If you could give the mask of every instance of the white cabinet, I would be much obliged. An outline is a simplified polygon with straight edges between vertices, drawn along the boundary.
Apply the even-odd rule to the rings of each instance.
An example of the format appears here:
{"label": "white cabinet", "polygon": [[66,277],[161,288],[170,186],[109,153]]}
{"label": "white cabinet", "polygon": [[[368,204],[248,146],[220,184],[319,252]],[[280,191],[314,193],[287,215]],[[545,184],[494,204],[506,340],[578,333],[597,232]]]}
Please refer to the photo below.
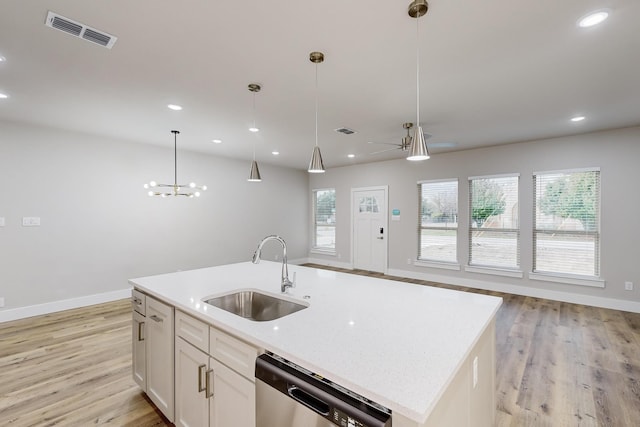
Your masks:
{"label": "white cabinet", "polygon": [[146,318],[138,312],[134,310],[133,314],[132,347],[132,373],[134,381],[144,390],[146,391],[146,344],[144,339]]}
{"label": "white cabinet", "polygon": [[196,348],[179,337],[176,337],[175,346],[175,425],[182,427],[200,427],[209,425],[209,400],[206,396],[206,377],[209,370],[209,355]]}
{"label": "white cabinet", "polygon": [[257,349],[180,311],[176,311],[175,350],[175,426],[206,427],[255,427],[255,389],[254,366],[258,353]]}
{"label": "white cabinet", "polygon": [[146,297],[146,338],[147,394],[152,401],[163,413],[173,423],[174,415],[174,342],[173,307],[162,303],[152,298]]}
{"label": "white cabinet", "polygon": [[137,290],[133,290],[132,295],[133,318],[132,327],[132,375],[135,381],[164,415],[172,422],[174,418],[174,312],[173,307],[143,294]]}
{"label": "white cabinet", "polygon": [[255,427],[255,383],[244,377],[236,373],[215,359],[211,358],[210,361],[212,380],[210,410],[210,427],[226,427],[230,426],[239,427]]}

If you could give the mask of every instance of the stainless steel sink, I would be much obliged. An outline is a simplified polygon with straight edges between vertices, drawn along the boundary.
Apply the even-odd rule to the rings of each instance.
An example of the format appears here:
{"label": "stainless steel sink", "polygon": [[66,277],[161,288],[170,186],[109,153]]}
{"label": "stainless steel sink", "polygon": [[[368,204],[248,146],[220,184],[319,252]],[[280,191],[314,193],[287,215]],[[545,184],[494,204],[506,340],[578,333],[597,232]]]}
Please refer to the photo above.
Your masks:
{"label": "stainless steel sink", "polygon": [[213,298],[205,299],[203,301],[208,304],[222,309],[239,316],[255,321],[267,321],[274,320],[307,308],[306,305],[301,304],[275,297],[252,290],[244,290]]}

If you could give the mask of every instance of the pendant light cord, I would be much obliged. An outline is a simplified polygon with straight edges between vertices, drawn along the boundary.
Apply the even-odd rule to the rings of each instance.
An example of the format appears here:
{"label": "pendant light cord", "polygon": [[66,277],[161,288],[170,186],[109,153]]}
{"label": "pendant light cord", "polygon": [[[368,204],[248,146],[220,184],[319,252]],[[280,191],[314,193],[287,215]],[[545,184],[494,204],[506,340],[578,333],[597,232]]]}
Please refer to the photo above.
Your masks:
{"label": "pendant light cord", "polygon": [[318,64],[316,61],[315,66],[315,145],[318,146]]}
{"label": "pendant light cord", "polygon": [[[256,126],[256,120],[255,113],[256,107],[255,109],[256,94],[254,90],[253,95],[253,127],[255,130]],[[255,161],[255,149],[256,145],[255,142],[255,138],[254,136],[253,145],[253,161]]]}
{"label": "pendant light cord", "polygon": [[416,56],[417,60],[416,65],[417,94],[416,98],[417,98],[416,104],[418,105],[416,109],[417,113],[416,125],[419,130],[420,124],[420,79],[419,70],[420,58],[419,45],[420,47],[419,38],[419,15],[416,19]]}
{"label": "pendant light cord", "polygon": [[174,187],[177,187],[177,132],[174,132]]}

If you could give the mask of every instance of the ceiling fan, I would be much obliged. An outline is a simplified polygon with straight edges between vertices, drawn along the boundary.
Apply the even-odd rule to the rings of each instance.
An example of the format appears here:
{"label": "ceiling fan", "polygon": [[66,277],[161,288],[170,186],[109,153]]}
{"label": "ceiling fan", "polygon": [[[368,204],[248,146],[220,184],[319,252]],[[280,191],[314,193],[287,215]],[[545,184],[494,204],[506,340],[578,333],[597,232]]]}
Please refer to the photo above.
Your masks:
{"label": "ceiling fan", "polygon": [[[391,151],[394,150],[408,151],[412,141],[412,138],[410,134],[410,130],[413,126],[413,123],[407,122],[402,125],[407,133],[402,139],[400,143],[388,143],[369,141],[369,144],[373,144],[390,145],[395,147],[370,153],[368,155],[373,155]],[[431,135],[424,133],[425,139],[432,137]]]}

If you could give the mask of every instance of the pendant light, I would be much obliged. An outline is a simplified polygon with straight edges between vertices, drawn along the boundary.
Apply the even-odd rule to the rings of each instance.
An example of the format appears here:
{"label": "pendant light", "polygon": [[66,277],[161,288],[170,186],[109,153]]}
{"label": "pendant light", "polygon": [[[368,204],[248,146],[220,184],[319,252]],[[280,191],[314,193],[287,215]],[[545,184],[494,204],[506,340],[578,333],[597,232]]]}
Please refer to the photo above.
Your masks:
{"label": "pendant light", "polygon": [[[201,194],[199,190],[205,191],[207,189],[206,185],[199,186],[192,182],[188,185],[184,184],[178,184],[177,177],[177,136],[180,132],[177,130],[173,130],[170,132],[174,134],[174,184],[160,184],[155,181],[152,181],[147,184],[143,184],[145,189],[150,189],[147,194],[150,196],[159,196],[164,198],[170,196],[185,196],[191,198],[196,197],[200,197]],[[168,188],[171,190],[165,191],[159,191],[155,188]]]}
{"label": "pendant light", "polygon": [[[249,179],[248,177],[247,181],[252,182],[261,182],[261,178],[257,162],[255,159],[255,139],[253,145],[253,159],[251,165]],[[261,86],[257,84],[253,83],[248,85],[249,91],[253,93],[253,126],[248,129],[255,134],[260,130],[256,127],[255,118],[255,94],[261,90]]]}
{"label": "pendant light", "polygon": [[316,91],[315,96],[315,145],[309,165],[308,170],[309,173],[324,173],[325,171],[319,146],[318,145],[318,79],[317,66],[324,61],[324,54],[320,52],[311,52],[309,58],[311,62],[315,64],[315,87]]}
{"label": "pendant light", "polygon": [[430,158],[422,128],[420,124],[420,93],[419,54],[419,18],[427,13],[428,9],[428,4],[426,0],[415,0],[409,5],[408,12],[409,16],[416,19],[416,77],[417,83],[416,96],[417,100],[416,105],[416,124],[414,136],[410,145],[407,160],[416,161],[426,160]]}

